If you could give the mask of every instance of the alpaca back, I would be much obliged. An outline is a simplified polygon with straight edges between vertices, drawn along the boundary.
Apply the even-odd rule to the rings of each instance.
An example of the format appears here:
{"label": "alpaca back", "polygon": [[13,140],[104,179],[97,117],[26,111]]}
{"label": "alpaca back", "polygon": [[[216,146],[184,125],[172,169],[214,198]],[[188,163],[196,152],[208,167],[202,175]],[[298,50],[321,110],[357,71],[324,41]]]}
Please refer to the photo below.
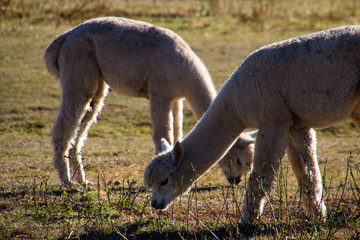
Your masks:
{"label": "alpaca back", "polygon": [[[53,75],[58,76],[58,67],[56,63],[57,56],[60,67],[74,58],[74,64],[69,64],[69,67],[78,64],[77,58],[88,56],[90,62],[98,68],[106,83],[115,91],[128,96],[149,98],[160,93],[169,99],[189,98],[189,102],[197,101],[197,94],[207,95],[206,101],[202,100],[206,106],[201,108],[200,116],[207,110],[216,94],[211,78],[204,64],[183,39],[171,30],[159,27],[148,23],[127,19],[111,17],[92,19],[83,23],[66,33],[66,42],[64,36],[60,36],[51,44],[44,57],[49,70]],[[58,48],[63,44],[60,56]]]}
{"label": "alpaca back", "polygon": [[257,128],[261,125],[267,123],[264,117],[274,112],[279,116],[286,116],[289,110],[292,114],[296,121],[317,128],[326,127],[339,122],[351,111],[359,92],[360,73],[359,69],[360,57],[360,26],[352,26],[332,29],[272,44],[261,48],[253,53],[243,62],[230,80],[234,86],[238,86],[234,90],[234,102],[242,102],[241,108],[236,109],[247,126]]}

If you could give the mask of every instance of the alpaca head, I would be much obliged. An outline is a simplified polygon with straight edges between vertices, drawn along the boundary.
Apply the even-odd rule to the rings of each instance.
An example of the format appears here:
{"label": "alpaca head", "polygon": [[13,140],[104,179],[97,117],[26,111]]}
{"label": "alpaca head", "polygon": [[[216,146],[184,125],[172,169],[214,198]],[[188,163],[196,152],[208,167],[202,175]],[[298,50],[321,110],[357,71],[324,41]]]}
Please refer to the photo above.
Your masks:
{"label": "alpaca head", "polygon": [[173,148],[171,147],[165,139],[162,139],[162,151],[150,164],[147,168],[144,173],[144,183],[145,187],[152,190],[151,206],[157,209],[166,209],[169,204],[177,197],[186,190],[179,186],[177,186],[177,182],[178,176],[177,170],[180,165],[181,161],[183,157],[183,149],[180,143],[176,142]]}
{"label": "alpaca head", "polygon": [[255,132],[243,133],[228,152],[219,162],[219,165],[223,172],[229,183],[234,184],[238,184],[241,182],[243,175],[248,174],[252,167],[252,163],[254,152],[254,148],[255,138],[258,131],[253,131]]}

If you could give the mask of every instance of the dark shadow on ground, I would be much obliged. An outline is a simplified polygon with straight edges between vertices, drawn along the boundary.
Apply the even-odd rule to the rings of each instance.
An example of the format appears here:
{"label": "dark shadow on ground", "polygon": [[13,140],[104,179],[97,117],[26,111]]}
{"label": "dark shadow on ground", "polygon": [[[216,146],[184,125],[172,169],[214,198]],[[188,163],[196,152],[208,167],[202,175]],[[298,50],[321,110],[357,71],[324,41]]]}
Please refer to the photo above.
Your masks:
{"label": "dark shadow on ground", "polygon": [[138,233],[138,231],[142,224],[132,224],[127,226],[126,233],[120,233],[120,230],[105,234],[101,232],[92,232],[79,236],[79,239],[85,240],[106,239],[118,239],[141,240],[165,240],[172,239],[170,240],[195,239],[247,239],[260,236],[264,236],[271,237],[275,236],[276,232],[275,227],[270,227],[263,224],[261,225],[253,225],[249,224],[245,225],[230,226],[227,228],[222,227],[212,231],[203,230],[197,231],[171,231],[161,232],[153,231]]}

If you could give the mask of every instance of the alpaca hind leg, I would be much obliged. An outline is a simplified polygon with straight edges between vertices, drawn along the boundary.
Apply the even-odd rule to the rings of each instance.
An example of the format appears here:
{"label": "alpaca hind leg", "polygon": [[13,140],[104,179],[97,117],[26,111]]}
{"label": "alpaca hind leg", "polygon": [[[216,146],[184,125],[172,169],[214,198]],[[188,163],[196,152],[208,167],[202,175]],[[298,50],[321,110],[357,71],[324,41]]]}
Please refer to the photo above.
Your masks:
{"label": "alpaca hind leg", "polygon": [[359,131],[360,127],[360,102],[359,102],[353,111],[351,115],[351,118],[353,122]]}
{"label": "alpaca hind leg", "polygon": [[155,149],[156,155],[162,151],[161,144],[161,138],[165,138],[171,146],[173,143],[173,118],[171,111],[171,102],[167,99],[160,97],[155,96],[150,98],[150,106],[152,123],[153,133],[153,141],[155,145]]}
{"label": "alpaca hind leg", "polygon": [[324,218],[326,214],[326,209],[322,197],[322,190],[323,190],[320,170],[318,164],[316,152],[316,133],[314,129],[308,128],[302,128],[300,129],[291,129],[289,136],[290,139],[287,151],[288,158],[291,164],[299,185],[301,198],[308,215],[318,217]]}
{"label": "alpaca hind leg", "polygon": [[[88,42],[82,42],[78,44],[69,40],[64,42],[58,57],[58,63],[61,77],[60,82],[62,90],[62,102],[58,117],[52,130],[54,151],[55,152],[54,161],[55,168],[57,169],[61,180],[66,184],[71,183],[71,175],[69,150],[74,146],[76,148],[80,139],[78,135],[82,120],[88,109],[91,101],[95,94],[98,87],[100,73],[94,52]],[[81,161],[81,157],[76,159]]]}
{"label": "alpaca hind leg", "polygon": [[82,97],[63,91],[62,101],[57,119],[52,129],[52,141],[54,152],[54,167],[58,172],[60,180],[65,184],[71,184],[71,176],[69,158],[69,150],[75,139],[79,128],[81,119],[82,119],[87,108],[89,103],[90,99],[85,97]]}
{"label": "alpaca hind leg", "polygon": [[173,116],[173,122],[174,142],[179,141],[181,141],[183,137],[182,124],[183,126],[183,100],[181,99],[179,100],[175,100],[171,102],[171,108]]}
{"label": "alpaca hind leg", "polygon": [[86,179],[85,172],[83,166],[81,152],[85,139],[86,140],[89,128],[91,127],[92,123],[94,123],[104,104],[104,100],[108,92],[108,85],[103,81],[99,81],[97,89],[95,94],[90,103],[90,105],[81,121],[79,130],[75,139],[73,147],[69,150],[70,159],[70,163],[72,171],[72,176],[80,183],[84,183],[86,184],[91,183]]}
{"label": "alpaca hind leg", "polygon": [[253,167],[246,190],[246,195],[243,201],[242,208],[242,222],[247,223],[256,219],[261,215],[266,195],[270,192],[271,186],[275,178],[275,175],[279,168],[280,162],[284,155],[288,137],[288,129],[284,125],[280,124],[274,126],[260,129],[256,138],[254,160]]}

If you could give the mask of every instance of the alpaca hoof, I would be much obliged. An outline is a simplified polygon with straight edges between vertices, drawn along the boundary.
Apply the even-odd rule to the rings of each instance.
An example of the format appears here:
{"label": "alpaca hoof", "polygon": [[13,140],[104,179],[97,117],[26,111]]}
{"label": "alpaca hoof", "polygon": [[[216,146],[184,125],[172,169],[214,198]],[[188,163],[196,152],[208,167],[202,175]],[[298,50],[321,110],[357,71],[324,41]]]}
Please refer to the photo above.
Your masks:
{"label": "alpaca hoof", "polygon": [[94,185],[94,183],[88,180],[86,180],[85,183],[85,185],[90,186]]}
{"label": "alpaca hoof", "polygon": [[67,180],[65,181],[63,180],[61,181],[64,186],[71,186],[75,184],[75,182],[73,181]]}
{"label": "alpaca hoof", "polygon": [[247,215],[243,215],[241,218],[240,224],[242,225],[249,224],[250,223],[252,218],[250,214],[245,214]]}
{"label": "alpaca hoof", "polygon": [[79,180],[81,181],[77,181],[76,184],[76,185],[81,186],[90,186],[94,185],[93,182],[92,182],[88,180]]}
{"label": "alpaca hoof", "polygon": [[74,181],[70,181],[69,185],[68,183],[67,185],[71,187],[77,187],[81,185],[79,183]]}

